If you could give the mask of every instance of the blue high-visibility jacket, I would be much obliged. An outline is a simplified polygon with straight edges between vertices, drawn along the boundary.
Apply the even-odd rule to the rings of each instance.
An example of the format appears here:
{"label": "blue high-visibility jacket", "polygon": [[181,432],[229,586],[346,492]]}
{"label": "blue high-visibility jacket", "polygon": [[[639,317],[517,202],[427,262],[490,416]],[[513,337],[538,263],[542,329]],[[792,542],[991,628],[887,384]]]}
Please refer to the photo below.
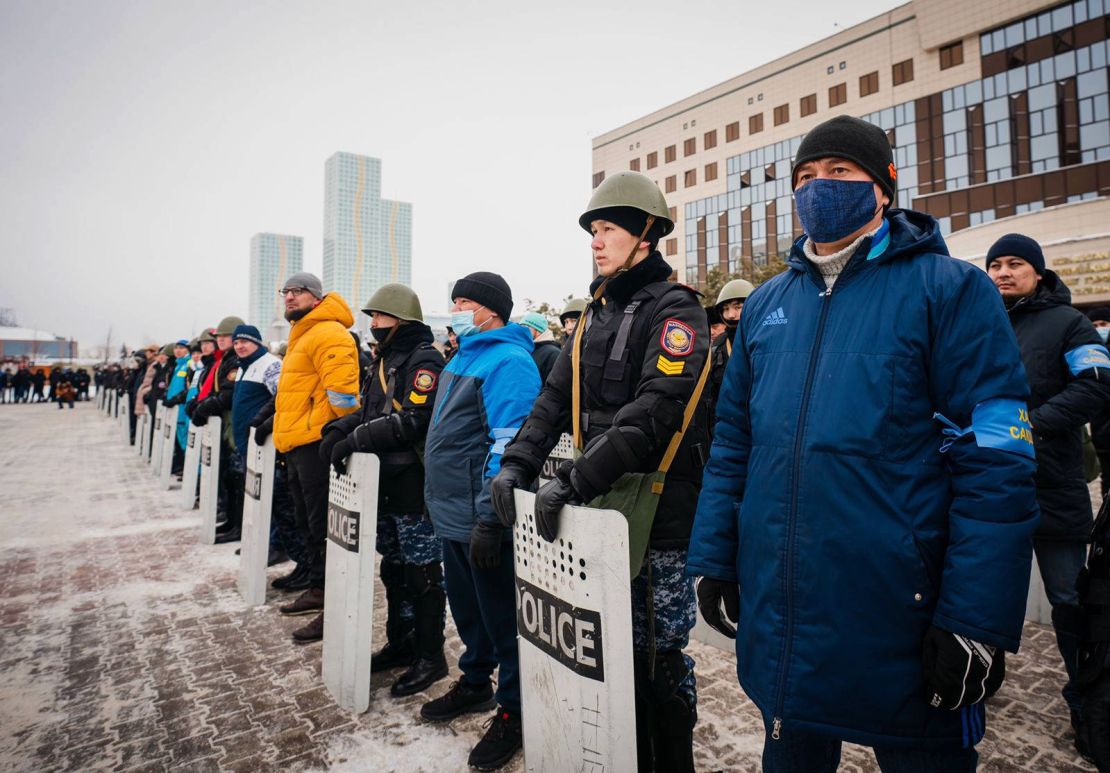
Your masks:
{"label": "blue high-visibility jacket", "polygon": [[982,704],[960,711],[935,710],[927,705],[922,674],[922,641],[930,624],[1014,652],[1020,643],[1031,563],[1031,540],[1038,518],[1033,479],[1035,464],[1026,408],[1028,390],[1022,361],[998,291],[981,269],[950,257],[935,220],[918,212],[891,210],[878,234],[864,240],[830,291],[796,241],[784,272],[758,288],[745,304],[718,402],[718,420],[689,548],[688,573],[739,582],[741,601],[737,640],[738,676],[745,691],[782,735],[798,728],[858,743],[906,745],[973,744],[983,735]]}
{"label": "blue high-visibility jacket", "polygon": [[[191,374],[189,367],[192,356],[188,355],[178,358],[175,362],[171,379],[166,391],[166,399],[172,398],[188,389],[188,379]],[[177,420],[175,429],[177,445],[184,450],[187,440],[187,431],[189,420],[185,413],[183,403],[177,412]]]}

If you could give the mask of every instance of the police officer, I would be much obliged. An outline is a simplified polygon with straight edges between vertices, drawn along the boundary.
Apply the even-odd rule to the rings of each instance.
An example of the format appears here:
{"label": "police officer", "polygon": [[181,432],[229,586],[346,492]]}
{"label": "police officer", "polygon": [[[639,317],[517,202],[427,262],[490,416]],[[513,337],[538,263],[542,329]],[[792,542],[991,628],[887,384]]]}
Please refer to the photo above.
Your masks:
{"label": "police officer", "polygon": [[381,462],[376,546],[387,600],[386,645],[371,656],[372,673],[409,665],[390,688],[397,698],[420,692],[449,673],[444,653],[445,598],[441,546],[430,521],[425,517],[423,447],[444,359],[433,345],[434,336],[423,320],[419,299],[411,289],[401,284],[386,284],[375,292],[362,311],[371,317],[370,332],[378,346],[362,391],[362,410],[326,425],[319,452],[341,475],[352,452],[374,452]]}
{"label": "police officer", "polygon": [[[592,297],[580,319],[575,341],[565,347],[523,427],[506,450],[491,494],[500,519],[507,525],[515,521],[513,490],[530,486],[562,432],[573,428],[582,439],[583,456],[560,467],[555,479],[538,490],[536,501],[537,530],[547,541],[554,541],[563,504],[584,504],[607,492],[627,473],[651,473],[659,469],[671,441],[683,425],[687,407],[705,382],[709,342],[706,316],[693,289],[668,282],[671,268],[656,249],[657,241],[673,229],[665,199],[651,179],[632,171],[609,176],[597,189],[579,223],[593,237],[591,245],[598,273],[590,288]],[[682,653],[696,616],[692,584],[682,576],[708,439],[703,405],[673,458],[650,530],[649,547],[640,572],[632,581],[638,759],[641,770],[693,771],[692,732],[696,719],[696,697],[692,659]],[[580,418],[572,417],[574,370],[580,371]],[[578,349],[578,368],[572,362]]]}
{"label": "police officer", "polygon": [[559,317],[565,336],[571,336],[587,304],[587,300],[580,298],[574,298],[568,301]]}
{"label": "police officer", "polygon": [[725,326],[724,332],[713,341],[712,355],[711,394],[712,404],[715,405],[723,382],[725,369],[731,355],[732,345],[745,301],[755,288],[751,283],[743,279],[733,279],[724,285],[719,294],[714,308]]}

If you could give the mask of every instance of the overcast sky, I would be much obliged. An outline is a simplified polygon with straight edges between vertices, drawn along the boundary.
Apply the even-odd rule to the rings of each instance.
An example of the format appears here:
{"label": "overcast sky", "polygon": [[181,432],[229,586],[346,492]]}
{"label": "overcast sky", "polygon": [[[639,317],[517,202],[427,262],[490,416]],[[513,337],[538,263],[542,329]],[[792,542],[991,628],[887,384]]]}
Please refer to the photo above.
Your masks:
{"label": "overcast sky", "polygon": [[321,273],[324,161],[339,149],[383,159],[382,196],[413,203],[413,278],[426,311],[445,311],[447,281],[477,269],[503,273],[522,311],[524,299],[558,301],[569,293],[582,294],[590,278],[588,241],[576,222],[590,195],[590,138],[701,90],[898,5],[890,0],[600,3],[595,2],[155,2],[0,0],[0,307],[14,307],[21,324],[76,338],[84,348],[102,343],[111,325],[115,346],[190,337],[227,314],[247,315],[249,240],[258,231],[303,235],[306,270]]}

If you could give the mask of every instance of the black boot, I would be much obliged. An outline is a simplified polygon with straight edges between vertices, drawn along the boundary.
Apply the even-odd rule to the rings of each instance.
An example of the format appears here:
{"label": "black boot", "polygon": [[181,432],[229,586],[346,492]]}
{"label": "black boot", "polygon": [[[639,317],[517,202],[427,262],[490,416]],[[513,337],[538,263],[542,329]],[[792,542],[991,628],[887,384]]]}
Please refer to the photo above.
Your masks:
{"label": "black boot", "polygon": [[692,732],[696,719],[696,712],[677,691],[689,671],[680,650],[656,653],[653,674],[645,653],[634,653],[634,668],[636,693],[638,770],[683,773],[694,773]]}
{"label": "black boot", "polygon": [[386,645],[371,655],[371,672],[375,673],[403,666],[411,666],[416,660],[415,644],[413,640],[413,621],[403,619],[402,614],[405,604],[410,600],[405,585],[404,564],[396,561],[382,561],[380,571],[381,577],[386,593],[387,609],[386,632]]}
{"label": "black boot", "polygon": [[443,652],[446,597],[443,587],[443,575],[441,563],[436,562],[427,564],[405,564],[405,576],[408,593],[413,602],[415,614],[414,641],[417,659],[411,668],[402,674],[392,686],[390,693],[396,697],[408,696],[422,691],[435,682],[447,676],[448,668]]}

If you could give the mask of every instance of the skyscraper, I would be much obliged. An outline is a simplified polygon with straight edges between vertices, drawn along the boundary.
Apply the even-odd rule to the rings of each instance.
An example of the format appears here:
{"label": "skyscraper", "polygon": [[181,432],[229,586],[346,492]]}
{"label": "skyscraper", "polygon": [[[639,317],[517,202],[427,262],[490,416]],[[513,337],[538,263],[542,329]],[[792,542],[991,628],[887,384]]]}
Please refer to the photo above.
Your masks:
{"label": "skyscraper", "polygon": [[337,291],[356,311],[381,285],[393,282],[411,284],[411,234],[412,204],[381,199],[381,160],[339,151],[328,159],[325,166],[325,199],[323,265],[323,283],[325,291]]}
{"label": "skyscraper", "polygon": [[279,328],[286,328],[283,301],[277,294],[283,283],[290,275],[303,270],[303,238],[299,236],[284,235],[271,233],[257,233],[251,238],[250,255],[250,271],[249,323],[257,327],[266,340],[280,340],[285,336],[269,332],[276,322]]}

